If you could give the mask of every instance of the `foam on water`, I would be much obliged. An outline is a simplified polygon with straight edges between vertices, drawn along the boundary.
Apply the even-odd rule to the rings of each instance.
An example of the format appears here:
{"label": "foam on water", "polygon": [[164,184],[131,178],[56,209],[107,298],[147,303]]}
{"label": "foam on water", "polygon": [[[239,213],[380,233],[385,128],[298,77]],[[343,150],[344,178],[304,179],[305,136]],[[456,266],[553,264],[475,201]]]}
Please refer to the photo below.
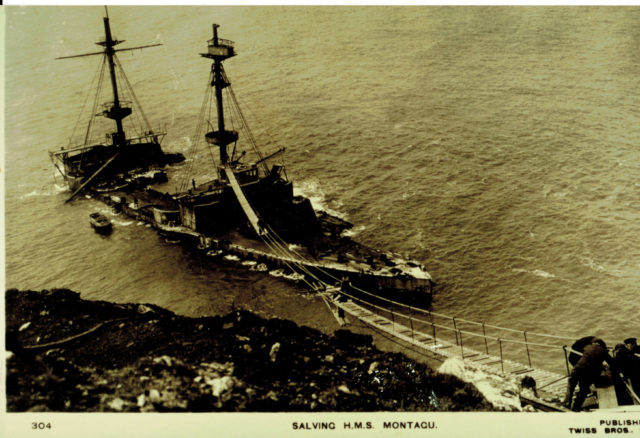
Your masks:
{"label": "foam on water", "polygon": [[46,196],[47,194],[40,190],[37,190],[37,189],[30,192],[19,197],[19,199],[25,199],[30,198],[36,196]]}
{"label": "foam on water", "polygon": [[306,180],[301,182],[297,182],[294,188],[294,196],[303,196],[309,198],[315,211],[324,211],[330,214],[338,217],[347,221],[347,215],[339,210],[342,205],[340,202],[336,201],[327,202],[326,195],[322,188],[321,184],[317,181],[311,180]]}
{"label": "foam on water", "polygon": [[130,226],[134,224],[134,221],[128,220],[123,220],[116,218],[114,219],[112,219],[113,224],[119,227],[126,227]]}
{"label": "foam on water", "polygon": [[347,237],[352,237],[352,238],[357,236],[367,228],[363,225],[359,225],[357,226],[353,226],[355,227],[343,231],[342,235],[346,236]]}
{"label": "foam on water", "polygon": [[537,269],[531,270],[516,268],[515,268],[511,270],[514,272],[524,273],[528,273],[542,278],[555,278],[556,276],[543,270]]}
{"label": "foam on water", "polygon": [[18,199],[23,200],[30,198],[36,197],[53,196],[61,193],[68,192],[67,186],[56,183],[35,189],[27,193],[18,196]]}

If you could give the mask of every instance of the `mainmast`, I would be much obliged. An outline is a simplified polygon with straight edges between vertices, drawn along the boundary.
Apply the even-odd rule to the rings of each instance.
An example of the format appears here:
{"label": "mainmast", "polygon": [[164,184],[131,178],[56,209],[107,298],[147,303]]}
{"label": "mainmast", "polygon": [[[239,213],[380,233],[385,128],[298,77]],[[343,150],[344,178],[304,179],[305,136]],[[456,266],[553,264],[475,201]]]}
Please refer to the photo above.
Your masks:
{"label": "mainmast", "polygon": [[239,134],[235,131],[226,131],[225,126],[222,90],[230,85],[227,81],[223,70],[222,61],[235,55],[233,42],[219,38],[217,32],[218,24],[213,24],[213,38],[208,41],[208,52],[200,55],[214,61],[212,67],[211,82],[211,86],[215,88],[215,92],[217,111],[217,121],[218,129],[205,134],[206,141],[210,144],[218,146],[220,151],[220,160],[222,165],[226,164],[229,158],[227,148],[228,145],[237,141]]}
{"label": "mainmast", "polygon": [[130,107],[123,107],[120,102],[118,93],[118,89],[115,70],[114,56],[116,51],[114,47],[124,41],[112,40],[108,16],[104,17],[105,41],[96,43],[105,47],[104,51],[108,62],[112,87],[113,97],[112,105],[106,104],[107,107],[103,113],[104,116],[115,121],[116,125],[117,131],[113,139],[113,143],[118,146],[123,146],[127,143],[123,127],[122,120],[131,114],[132,110]]}

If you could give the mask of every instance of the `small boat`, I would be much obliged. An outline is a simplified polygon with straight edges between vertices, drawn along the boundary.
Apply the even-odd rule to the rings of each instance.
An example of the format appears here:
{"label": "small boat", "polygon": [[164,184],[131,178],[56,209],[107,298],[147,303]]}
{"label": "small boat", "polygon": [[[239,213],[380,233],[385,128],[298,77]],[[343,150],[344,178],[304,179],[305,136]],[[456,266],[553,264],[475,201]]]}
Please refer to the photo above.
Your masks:
{"label": "small boat", "polygon": [[89,215],[91,227],[92,226],[96,232],[100,232],[107,233],[112,230],[112,223],[107,217],[100,213],[94,212]]}

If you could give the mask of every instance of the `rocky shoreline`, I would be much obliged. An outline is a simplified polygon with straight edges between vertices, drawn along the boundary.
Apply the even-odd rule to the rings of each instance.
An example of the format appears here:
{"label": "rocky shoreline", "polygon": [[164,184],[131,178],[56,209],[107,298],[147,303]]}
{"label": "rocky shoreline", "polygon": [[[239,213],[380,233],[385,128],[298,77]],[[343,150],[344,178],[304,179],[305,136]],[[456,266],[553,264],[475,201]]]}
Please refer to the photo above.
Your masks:
{"label": "rocky shoreline", "polygon": [[398,411],[492,411],[493,407],[475,387],[451,375],[439,374],[424,364],[416,362],[399,353],[382,352],[374,347],[371,336],[338,329],[332,336],[281,318],[265,319],[247,311],[233,311],[224,316],[188,318],[150,304],[123,304],[83,300],[78,293],[65,289],[22,291],[12,289],[5,292],[7,369],[7,408],[9,412],[40,411],[75,412],[215,412],[247,411],[251,412]]}

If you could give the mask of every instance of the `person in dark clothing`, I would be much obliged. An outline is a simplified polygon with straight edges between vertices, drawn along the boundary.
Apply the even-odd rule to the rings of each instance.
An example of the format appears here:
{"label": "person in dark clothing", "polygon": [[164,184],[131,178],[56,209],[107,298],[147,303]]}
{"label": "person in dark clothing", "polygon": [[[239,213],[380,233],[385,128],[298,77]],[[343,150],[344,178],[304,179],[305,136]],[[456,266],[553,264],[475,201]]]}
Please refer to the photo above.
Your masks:
{"label": "person in dark clothing", "polygon": [[[572,344],[571,349],[572,350],[582,353],[585,347],[595,342],[606,348],[606,344],[601,339],[594,336],[589,336],[581,338]],[[568,359],[572,366],[575,366],[581,358],[580,354],[575,353],[572,351],[569,355]]]}
{"label": "person in dark clothing", "polygon": [[[603,370],[603,362],[607,362],[613,368],[613,362],[611,357],[608,353],[603,341],[597,339],[584,347],[582,356],[576,363],[571,372],[569,377],[567,393],[564,402],[565,406],[577,412],[580,411],[585,400],[590,391],[590,386],[595,383],[600,376]],[[579,390],[572,405],[573,392],[577,385]]]}
{"label": "person in dark clothing", "polygon": [[529,389],[533,394],[536,397],[538,397],[537,388],[537,384],[536,380],[532,377],[528,375],[526,375],[521,379],[520,384],[521,388],[525,389]]}
{"label": "person in dark clothing", "polygon": [[614,384],[619,405],[629,405],[633,404],[633,400],[627,389],[625,382],[632,384],[630,381],[633,375],[638,373],[640,370],[635,370],[633,362],[634,362],[633,355],[624,344],[617,344],[613,350],[613,357],[615,365],[619,375],[614,376]]}
{"label": "person in dark clothing", "polygon": [[[617,378],[616,392],[619,404],[624,405],[628,405],[633,404],[633,399],[629,393],[627,385],[631,387],[636,396],[640,396],[640,358],[634,356],[627,346],[623,344],[617,344],[613,350],[613,359],[615,363],[618,374]],[[623,374],[621,378],[619,374]]]}
{"label": "person in dark clothing", "polygon": [[640,397],[640,348],[636,343],[636,338],[628,338],[623,341],[625,345],[619,344],[616,347],[614,351],[616,354],[616,363],[618,366],[619,371],[631,386],[636,395]]}
{"label": "person in dark clothing", "polygon": [[628,338],[623,341],[626,346],[633,354],[640,355],[640,346],[637,345],[637,341],[636,338]]}

